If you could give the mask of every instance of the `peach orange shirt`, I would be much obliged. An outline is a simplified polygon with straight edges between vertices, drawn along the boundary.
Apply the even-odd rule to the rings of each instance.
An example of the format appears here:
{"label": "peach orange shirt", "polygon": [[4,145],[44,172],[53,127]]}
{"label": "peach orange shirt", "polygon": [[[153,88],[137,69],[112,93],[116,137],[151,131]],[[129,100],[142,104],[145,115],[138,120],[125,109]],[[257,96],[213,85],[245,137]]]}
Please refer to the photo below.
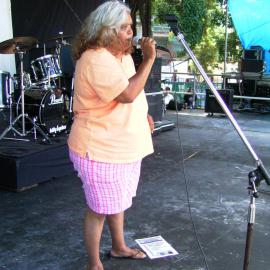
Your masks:
{"label": "peach orange shirt", "polygon": [[105,49],[100,49],[96,50],[90,49],[83,53],[81,57],[76,63],[74,89],[74,101],[73,105],[74,119],[68,141],[69,148],[84,157],[87,153],[91,160],[103,162],[116,163],[124,163],[133,162],[141,159],[147,155],[153,152],[153,147],[151,133],[147,118],[148,106],[144,91],[142,91],[132,103],[124,104],[114,100],[129,84],[129,78],[135,74],[135,68],[131,55],[124,55],[121,60],[118,59]]}

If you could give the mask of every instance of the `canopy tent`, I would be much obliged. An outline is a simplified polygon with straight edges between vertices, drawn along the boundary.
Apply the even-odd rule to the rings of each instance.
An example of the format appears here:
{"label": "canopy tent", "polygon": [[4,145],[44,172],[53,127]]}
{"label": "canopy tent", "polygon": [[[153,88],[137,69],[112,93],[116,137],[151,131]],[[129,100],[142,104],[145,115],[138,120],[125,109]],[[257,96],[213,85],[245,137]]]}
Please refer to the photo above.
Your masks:
{"label": "canopy tent", "polygon": [[270,19],[269,15],[270,7],[270,0],[228,0],[229,9],[233,20],[233,22],[244,49],[250,49],[251,46],[261,46],[265,50],[270,50]]}

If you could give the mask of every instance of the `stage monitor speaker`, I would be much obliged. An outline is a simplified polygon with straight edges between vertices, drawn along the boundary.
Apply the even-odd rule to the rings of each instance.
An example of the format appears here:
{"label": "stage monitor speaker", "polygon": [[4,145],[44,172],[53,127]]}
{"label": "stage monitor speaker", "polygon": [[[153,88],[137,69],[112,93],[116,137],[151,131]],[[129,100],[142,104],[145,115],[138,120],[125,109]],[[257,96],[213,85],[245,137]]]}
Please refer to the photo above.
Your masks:
{"label": "stage monitor speaker", "polygon": [[[206,92],[205,108],[205,112],[210,113],[224,113],[223,110],[216,99],[214,95],[210,89],[207,89]],[[232,111],[233,107],[233,93],[234,93],[233,89],[221,89],[223,90],[218,90],[218,92],[221,96],[223,100],[227,106],[230,111]]]}

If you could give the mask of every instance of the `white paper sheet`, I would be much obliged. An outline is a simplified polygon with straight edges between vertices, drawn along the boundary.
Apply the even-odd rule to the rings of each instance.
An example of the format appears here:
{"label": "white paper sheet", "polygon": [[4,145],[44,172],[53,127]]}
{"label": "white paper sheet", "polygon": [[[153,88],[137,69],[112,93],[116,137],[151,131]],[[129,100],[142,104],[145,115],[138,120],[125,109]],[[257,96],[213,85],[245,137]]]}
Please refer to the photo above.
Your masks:
{"label": "white paper sheet", "polygon": [[161,236],[156,236],[152,237],[140,239],[137,239],[135,240],[138,244],[146,253],[149,257],[151,259],[159,258],[169,256],[177,255],[179,253]]}

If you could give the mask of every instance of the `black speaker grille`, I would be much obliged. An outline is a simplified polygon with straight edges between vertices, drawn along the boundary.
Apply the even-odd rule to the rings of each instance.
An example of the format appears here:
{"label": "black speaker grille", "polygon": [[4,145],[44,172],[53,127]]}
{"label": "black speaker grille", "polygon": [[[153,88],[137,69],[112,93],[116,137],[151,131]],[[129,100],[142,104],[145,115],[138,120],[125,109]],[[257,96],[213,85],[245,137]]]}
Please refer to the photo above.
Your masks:
{"label": "black speaker grille", "polygon": [[256,60],[242,59],[241,66],[241,72],[247,72],[262,73],[264,70],[264,61],[262,60]]}
{"label": "black speaker grille", "polygon": [[[217,101],[215,97],[212,93],[210,89],[206,89],[205,111],[205,112],[212,113],[223,113],[223,110]],[[223,90],[218,90],[218,92],[227,106],[229,110],[232,110],[233,106],[233,89],[221,89]]]}

